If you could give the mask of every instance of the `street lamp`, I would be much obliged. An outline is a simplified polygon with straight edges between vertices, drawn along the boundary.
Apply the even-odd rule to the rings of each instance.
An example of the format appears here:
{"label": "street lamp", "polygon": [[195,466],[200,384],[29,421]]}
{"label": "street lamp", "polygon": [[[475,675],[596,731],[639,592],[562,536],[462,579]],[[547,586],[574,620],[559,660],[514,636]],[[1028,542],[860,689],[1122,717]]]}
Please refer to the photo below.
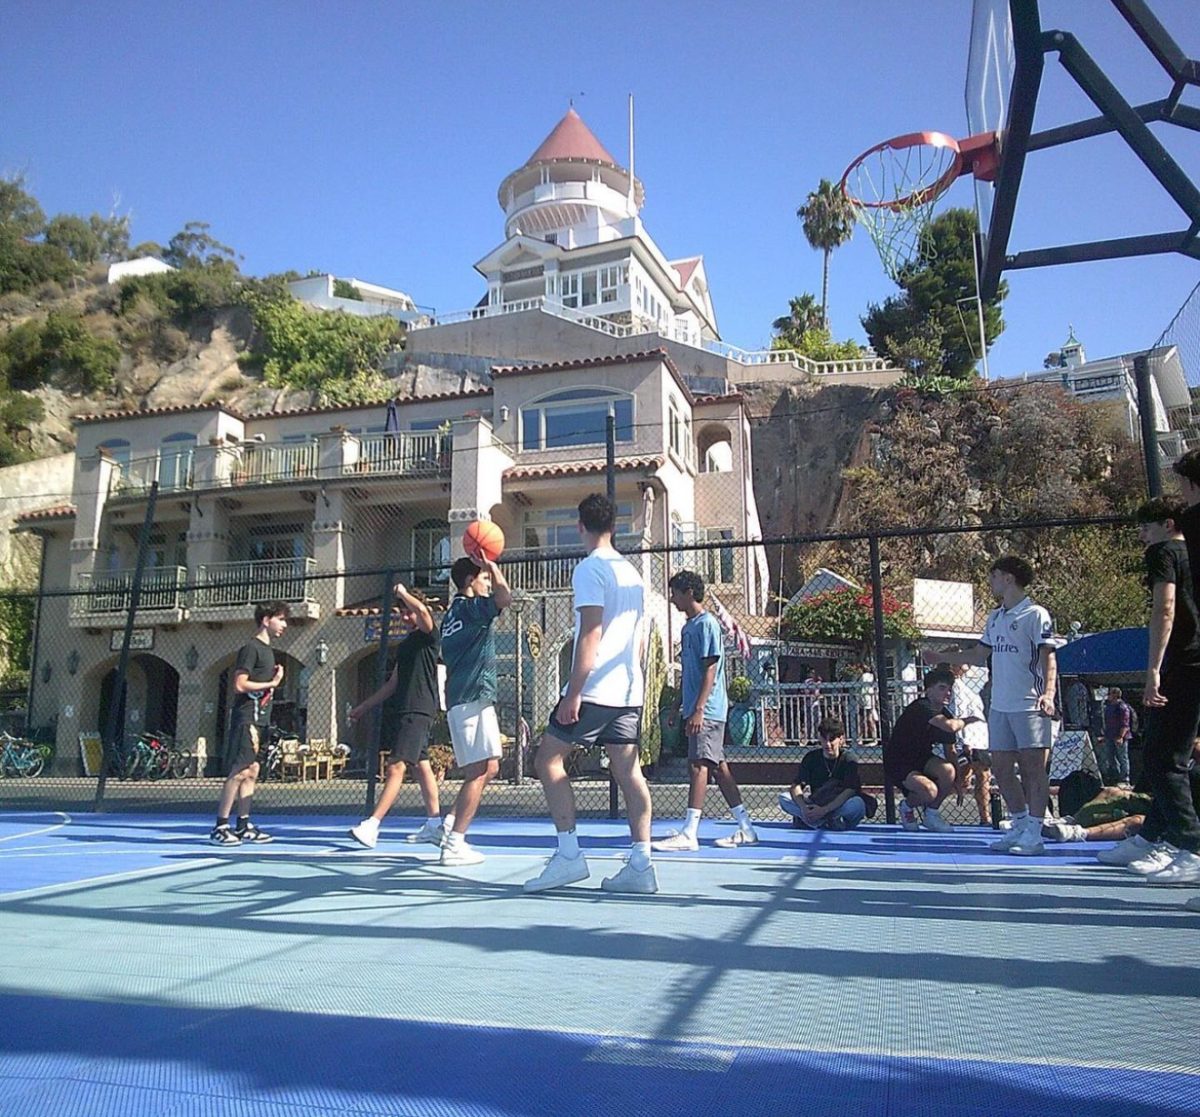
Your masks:
{"label": "street lamp", "polygon": [[330,648],[323,638],[316,645],[315,651],[318,665],[325,666],[328,660]]}

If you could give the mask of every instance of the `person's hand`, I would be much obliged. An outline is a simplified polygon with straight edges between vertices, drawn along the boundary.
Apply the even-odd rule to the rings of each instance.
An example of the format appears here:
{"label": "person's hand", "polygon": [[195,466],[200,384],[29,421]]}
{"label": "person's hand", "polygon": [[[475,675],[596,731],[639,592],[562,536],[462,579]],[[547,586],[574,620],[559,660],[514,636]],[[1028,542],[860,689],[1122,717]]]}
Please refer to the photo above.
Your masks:
{"label": "person's hand", "polygon": [[821,808],[805,801],[801,806],[802,821],[811,826],[815,826],[825,815],[825,811]]}
{"label": "person's hand", "polygon": [[685,723],[685,734],[691,737],[698,736],[702,730],[703,724],[703,713],[700,709],[691,714],[687,719]]}
{"label": "person's hand", "polygon": [[1146,707],[1155,708],[1160,708],[1166,705],[1168,700],[1160,691],[1160,671],[1153,669],[1147,669],[1143,694],[1143,703]]}
{"label": "person's hand", "polygon": [[361,706],[356,706],[349,711],[347,715],[348,723],[352,726],[354,726],[362,716],[363,712]]}
{"label": "person's hand", "polygon": [[964,726],[967,726],[978,723],[983,723],[985,719],[975,715],[968,715],[963,720]]}
{"label": "person's hand", "polygon": [[566,696],[560,700],[554,719],[561,725],[571,725],[579,722],[581,700],[579,696]]}
{"label": "person's hand", "polygon": [[1048,694],[1044,694],[1038,697],[1037,708],[1038,712],[1043,716],[1049,718],[1055,718],[1056,714],[1053,696]]}
{"label": "person's hand", "polygon": [[409,595],[406,586],[401,582],[396,582],[393,588],[393,595],[397,597],[405,598]]}
{"label": "person's hand", "polygon": [[277,664],[275,670],[272,681],[272,686],[277,688],[282,683],[284,676],[284,668],[282,664]]}

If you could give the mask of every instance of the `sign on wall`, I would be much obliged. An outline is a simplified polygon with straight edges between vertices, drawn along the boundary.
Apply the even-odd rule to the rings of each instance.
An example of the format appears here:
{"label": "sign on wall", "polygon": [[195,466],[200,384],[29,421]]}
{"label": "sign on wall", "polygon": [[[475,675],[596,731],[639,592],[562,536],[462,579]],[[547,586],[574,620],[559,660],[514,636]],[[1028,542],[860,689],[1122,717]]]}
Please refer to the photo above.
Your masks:
{"label": "sign on wall", "polygon": [[[383,628],[381,615],[366,617],[364,628],[364,643],[378,643],[381,639]],[[412,631],[412,626],[407,623],[402,616],[393,613],[388,632],[389,642],[401,640]]]}
{"label": "sign on wall", "polygon": [[[132,629],[129,647],[131,651],[151,650],[154,645],[154,629],[150,628],[144,629]],[[122,646],[124,635],[123,630],[113,630],[110,634],[110,651],[119,651]]]}

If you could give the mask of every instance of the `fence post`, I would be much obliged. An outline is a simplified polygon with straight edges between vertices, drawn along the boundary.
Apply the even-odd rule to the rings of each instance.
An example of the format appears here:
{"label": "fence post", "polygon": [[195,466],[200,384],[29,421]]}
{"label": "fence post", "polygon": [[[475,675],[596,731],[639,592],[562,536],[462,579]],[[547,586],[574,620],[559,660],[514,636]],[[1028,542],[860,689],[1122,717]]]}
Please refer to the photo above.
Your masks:
{"label": "fence post", "polygon": [[[869,539],[874,637],[875,674],[877,678],[879,730],[881,746],[885,749],[890,739],[891,728],[890,709],[890,688],[888,674],[888,663],[884,647],[884,623],[882,577],[878,535],[871,534]],[[894,796],[894,790],[888,778],[885,765],[884,772],[885,821],[893,825],[896,819]]]}
{"label": "fence post", "polygon": [[520,785],[524,780],[522,731],[523,715],[523,640],[522,602],[515,610],[515,652],[514,659],[516,671],[515,684],[515,713],[514,732],[515,736],[514,751],[514,765],[512,781],[513,785]]}
{"label": "fence post", "polygon": [[[383,718],[383,702],[372,710],[372,719],[367,734],[365,810],[368,815],[374,810]],[[377,660],[375,691],[381,689],[387,679],[387,666],[395,571],[389,570],[385,573],[382,594],[380,644]]]}
{"label": "fence post", "polygon": [[159,483],[156,478],[150,485],[146,510],[138,541],[138,549],[121,649],[102,742],[102,757],[94,803],[96,811],[102,809],[105,794],[108,768],[116,746],[118,732],[124,727],[118,725],[125,710],[127,674],[131,639],[140,602],[141,586],[156,507]]}
{"label": "fence post", "polygon": [[1146,474],[1148,496],[1156,499],[1162,492],[1161,472],[1148,355],[1144,353],[1134,357],[1134,371],[1142,448]]}

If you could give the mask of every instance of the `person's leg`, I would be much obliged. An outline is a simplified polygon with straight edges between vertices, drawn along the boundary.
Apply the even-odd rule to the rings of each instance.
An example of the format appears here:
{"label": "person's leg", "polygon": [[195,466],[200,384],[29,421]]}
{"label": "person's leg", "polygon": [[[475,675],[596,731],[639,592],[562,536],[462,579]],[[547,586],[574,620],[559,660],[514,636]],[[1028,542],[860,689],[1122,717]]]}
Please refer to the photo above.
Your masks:
{"label": "person's leg", "polygon": [[245,775],[246,768],[239,768],[228,776],[222,786],[217,812],[218,820],[223,819],[227,822],[233,810],[234,804],[240,797],[241,786]]}
{"label": "person's leg", "polygon": [[1125,818],[1084,828],[1084,841],[1120,841],[1138,834],[1142,827],[1144,816],[1133,815]]}
{"label": "person's leg", "polygon": [[463,769],[464,779],[455,803],[453,832],[460,835],[465,835],[477,811],[486,785],[497,775],[499,768],[499,761],[493,758],[470,764]]}
{"label": "person's leg", "polygon": [[606,749],[610,762],[610,769],[623,794],[632,842],[636,844],[649,843],[650,837],[652,808],[651,797],[640,764],[637,745],[629,744],[608,744]]}
{"label": "person's leg", "polygon": [[565,766],[565,757],[577,746],[545,733],[538,746],[535,767],[544,792],[549,812],[556,829],[561,834],[574,831],[576,823],[575,806],[573,791]]}
{"label": "person's leg", "polygon": [[384,785],[378,796],[375,808],[370,817],[381,823],[388,813],[395,802],[403,782],[406,770],[406,763],[401,760],[390,760],[387,766]]}
{"label": "person's leg", "polygon": [[1021,785],[1029,814],[1040,821],[1044,818],[1049,802],[1049,783],[1047,769],[1049,750],[1044,748],[1020,748],[1017,752],[1017,764]]}
{"label": "person's leg", "polygon": [[426,811],[427,820],[440,820],[440,800],[438,784],[430,762],[427,757],[423,757],[416,763],[415,778],[418,785]]}
{"label": "person's leg", "polygon": [[1115,744],[1117,781],[1122,784],[1128,784],[1130,775],[1129,758],[1129,739],[1123,739]]}
{"label": "person's leg", "polygon": [[1180,850],[1192,854],[1200,853],[1200,825],[1192,795],[1189,769],[1200,721],[1200,667],[1168,672],[1163,678],[1161,688],[1168,704],[1155,710],[1152,722],[1154,737],[1152,742],[1148,730],[1145,754],[1152,781],[1154,806],[1160,806],[1165,824],[1164,839]]}
{"label": "person's leg", "polygon": [[727,762],[723,759],[714,771],[714,777],[728,806],[732,809],[742,805],[742,798],[740,789]]}
{"label": "person's leg", "polygon": [[860,795],[853,795],[844,803],[827,817],[826,828],[832,830],[848,830],[854,828],[862,822],[866,814],[866,803]]}
{"label": "person's leg", "polygon": [[1101,780],[1105,786],[1111,786],[1117,782],[1117,770],[1116,747],[1115,741],[1106,735],[1097,744],[1097,763],[1100,770]]}
{"label": "person's leg", "polygon": [[1003,799],[1010,815],[1014,817],[1022,816],[1028,813],[1027,802],[1022,784],[1017,774],[1017,755],[1015,751],[993,752],[993,770]]}
{"label": "person's leg", "polygon": [[973,760],[970,765],[970,776],[972,783],[972,793],[977,808],[980,824],[986,826],[991,825],[990,810],[990,789],[991,773],[990,766]]}
{"label": "person's leg", "polygon": [[935,795],[928,805],[932,809],[938,809],[947,797],[953,793],[955,780],[955,767],[947,761],[936,758],[932,758],[924,764],[923,775],[935,785]]}
{"label": "person's leg", "polygon": [[940,791],[938,785],[923,772],[910,772],[903,782],[902,786],[905,793],[905,799],[911,807],[927,807],[933,804],[938,798]]}

